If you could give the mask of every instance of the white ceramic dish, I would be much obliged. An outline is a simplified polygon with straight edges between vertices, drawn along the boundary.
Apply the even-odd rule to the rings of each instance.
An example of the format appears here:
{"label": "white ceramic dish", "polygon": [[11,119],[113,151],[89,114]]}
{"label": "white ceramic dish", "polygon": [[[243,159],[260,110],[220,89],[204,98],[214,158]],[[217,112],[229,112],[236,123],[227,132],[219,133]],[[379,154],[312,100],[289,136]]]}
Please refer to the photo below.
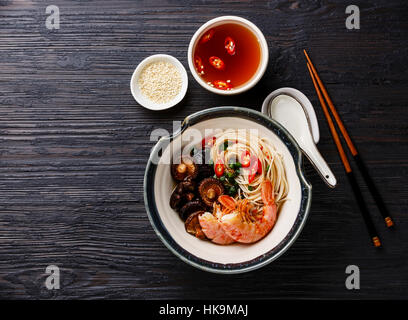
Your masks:
{"label": "white ceramic dish", "polygon": [[[184,97],[187,91],[188,85],[188,80],[187,73],[184,67],[179,60],[172,56],[163,54],[156,54],[146,58],[138,65],[133,73],[130,83],[131,92],[134,98],[139,104],[148,109],[157,111],[160,110],[164,110],[172,107],[179,103]],[[158,61],[164,61],[170,63],[175,66],[180,73],[182,80],[182,85],[181,89],[179,93],[175,98],[170,101],[166,103],[160,104],[154,102],[146,97],[142,94],[138,84],[138,80],[143,69],[149,64]]]}
{"label": "white ceramic dish", "polygon": [[301,91],[291,88],[281,88],[268,95],[263,104],[262,109],[263,113],[276,120],[288,130],[296,140],[304,154],[309,159],[328,186],[334,188],[337,183],[335,176],[317,148],[316,145],[320,138],[318,123],[314,109],[308,98]]}
{"label": "white ceramic dish", "polygon": [[[249,271],[260,267],[274,260],[290,247],[300,232],[305,222],[310,208],[311,198],[311,186],[305,179],[302,172],[302,158],[300,150],[295,141],[282,126],[258,112],[249,109],[234,107],[219,107],[205,110],[192,115],[186,118],[180,131],[169,137],[162,138],[157,144],[153,150],[146,168],[144,187],[145,205],[151,222],[157,234],[167,247],[180,258],[187,263],[204,270],[219,273],[239,273]],[[186,233],[183,222],[178,215],[169,205],[169,201],[174,185],[170,172],[171,149],[183,147],[182,135],[189,136],[191,129],[197,129],[203,133],[205,129],[212,128],[258,129],[260,135],[270,138],[283,156],[289,187],[288,199],[281,208],[276,225],[266,237],[251,245],[237,244],[226,246],[217,245],[208,241],[200,240]],[[157,165],[154,160],[161,149],[162,153]]]}
{"label": "white ceramic dish", "polygon": [[[268,63],[269,55],[268,45],[264,36],[258,27],[251,22],[243,18],[235,16],[221,16],[207,22],[200,27],[193,36],[190,42],[188,50],[188,62],[191,73],[198,83],[204,88],[214,93],[222,95],[235,95],[247,91],[257,84],[265,72]],[[261,50],[261,60],[258,69],[252,78],[245,84],[231,90],[221,90],[208,85],[200,76],[195,69],[193,56],[197,42],[205,32],[212,28],[227,23],[236,23],[244,26],[253,32],[257,38],[259,42]]]}

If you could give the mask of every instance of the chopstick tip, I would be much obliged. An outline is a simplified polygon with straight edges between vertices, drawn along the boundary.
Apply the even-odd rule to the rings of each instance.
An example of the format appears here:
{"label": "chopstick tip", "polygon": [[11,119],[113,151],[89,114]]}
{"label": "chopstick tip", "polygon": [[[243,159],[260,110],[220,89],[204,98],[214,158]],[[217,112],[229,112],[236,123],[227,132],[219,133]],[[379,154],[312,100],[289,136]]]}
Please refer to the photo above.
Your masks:
{"label": "chopstick tip", "polygon": [[390,217],[386,217],[385,220],[387,227],[392,227],[394,224],[391,218]]}
{"label": "chopstick tip", "polygon": [[381,243],[378,236],[376,236],[372,238],[373,243],[375,247],[381,247]]}

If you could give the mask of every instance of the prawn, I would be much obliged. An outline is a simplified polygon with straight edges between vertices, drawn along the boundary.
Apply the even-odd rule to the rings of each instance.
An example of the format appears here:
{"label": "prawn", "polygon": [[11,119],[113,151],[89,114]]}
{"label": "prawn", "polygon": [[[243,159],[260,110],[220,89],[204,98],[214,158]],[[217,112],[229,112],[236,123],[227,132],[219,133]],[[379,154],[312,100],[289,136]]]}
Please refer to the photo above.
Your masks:
{"label": "prawn", "polygon": [[212,215],[209,211],[199,216],[199,222],[203,232],[207,238],[208,238],[213,242],[218,244],[225,245],[235,242],[233,239],[226,234],[221,226],[219,219],[222,217],[222,213],[218,205],[214,203],[214,210]]}
{"label": "prawn", "polygon": [[[220,219],[220,224],[224,232],[235,241],[242,243],[252,243],[257,241],[264,237],[271,230],[275,224],[277,219],[277,207],[274,200],[273,187],[271,181],[265,180],[262,184],[261,194],[263,205],[261,213],[257,213],[254,207],[250,203],[249,205],[247,199],[236,201],[233,198],[229,197],[226,212]],[[232,209],[232,201],[235,201],[235,209]]]}

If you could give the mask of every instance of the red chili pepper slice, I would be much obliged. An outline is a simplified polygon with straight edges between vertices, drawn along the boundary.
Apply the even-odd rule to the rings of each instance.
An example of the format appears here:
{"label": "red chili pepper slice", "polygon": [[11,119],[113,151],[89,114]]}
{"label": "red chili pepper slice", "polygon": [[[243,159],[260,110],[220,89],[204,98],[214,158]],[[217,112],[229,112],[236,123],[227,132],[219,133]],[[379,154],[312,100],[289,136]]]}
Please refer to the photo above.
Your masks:
{"label": "red chili pepper slice", "polygon": [[258,174],[262,174],[262,165],[260,160],[258,158],[257,163],[257,172]]}
{"label": "red chili pepper slice", "polygon": [[236,49],[235,42],[231,37],[226,37],[224,43],[225,49],[226,49],[228,54],[233,55],[236,53]]}
{"label": "red chili pepper slice", "polygon": [[216,80],[212,82],[214,83],[213,84],[215,88],[223,90],[230,90],[232,87],[230,83],[222,80]]}
{"label": "red chili pepper slice", "polygon": [[260,163],[259,159],[255,155],[251,155],[250,158],[250,168],[255,170],[256,173],[258,170],[258,166]]}
{"label": "red chili pepper slice", "polygon": [[197,55],[194,59],[195,66],[198,73],[203,73],[204,71],[204,66],[202,62],[202,59],[198,56]]}
{"label": "red chili pepper slice", "polygon": [[221,177],[223,175],[225,168],[223,161],[219,159],[216,163],[215,166],[214,170],[217,177]]}
{"label": "red chili pepper slice", "polygon": [[248,182],[251,183],[252,183],[256,175],[256,172],[251,172],[248,176]]}
{"label": "red chili pepper slice", "polygon": [[262,174],[262,165],[259,159],[254,155],[253,155],[251,156],[250,157],[250,164],[248,176],[248,182],[251,183],[254,179],[257,173],[258,174]]}
{"label": "red chili pepper slice", "polygon": [[214,34],[214,30],[213,29],[209,30],[205,35],[203,35],[200,41],[201,43],[205,43],[209,41],[210,41]]}
{"label": "red chili pepper slice", "polygon": [[211,147],[215,144],[216,140],[216,137],[214,136],[212,137],[207,137],[202,139],[202,148]]}
{"label": "red chili pepper slice", "polygon": [[243,151],[241,155],[241,163],[242,167],[246,168],[250,166],[251,162],[250,164],[250,155],[249,151]]}
{"label": "red chili pepper slice", "polygon": [[210,64],[215,68],[218,70],[224,70],[225,68],[225,64],[222,60],[222,59],[216,56],[211,56],[209,59]]}
{"label": "red chili pepper slice", "polygon": [[248,180],[249,183],[253,182],[253,180],[254,180],[257,173],[257,165],[253,166],[252,165],[249,169]]}

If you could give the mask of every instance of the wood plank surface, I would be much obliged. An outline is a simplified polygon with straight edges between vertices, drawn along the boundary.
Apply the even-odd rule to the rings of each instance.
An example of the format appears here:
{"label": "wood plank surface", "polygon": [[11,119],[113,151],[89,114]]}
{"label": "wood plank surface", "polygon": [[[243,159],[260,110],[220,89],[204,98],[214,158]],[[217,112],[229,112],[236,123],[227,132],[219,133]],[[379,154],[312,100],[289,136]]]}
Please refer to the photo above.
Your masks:
{"label": "wood plank surface", "polygon": [[[408,298],[407,233],[408,186],[406,182],[408,170],[408,7],[406,1],[344,1],[336,0],[302,1],[180,1],[172,0],[146,1],[0,0],[0,299],[87,299],[110,298],[118,299],[231,298],[314,298],[349,299]],[[158,127],[172,131],[172,120],[179,120],[196,111],[222,105],[237,105],[260,110],[263,99],[273,90],[286,86],[300,89],[313,101],[319,121],[321,137],[318,147],[338,178],[338,188],[328,189],[311,165],[305,160],[306,175],[313,186],[313,203],[310,217],[299,238],[289,251],[272,264],[251,273],[229,276],[205,273],[185,264],[167,250],[155,234],[146,215],[143,199],[143,173],[153,143],[149,138],[150,132]],[[255,88],[239,96],[225,97],[209,93],[198,85],[189,72],[189,90],[181,105],[167,111],[151,112],[137,105],[129,90],[130,77],[137,64],[150,54],[165,53],[177,56],[187,69],[187,49],[191,37],[201,24],[219,15],[238,15],[253,21],[265,34],[270,50],[270,60],[266,74]],[[307,48],[336,106],[398,225],[394,230],[386,230],[365,185],[363,190],[384,244],[380,251],[372,248],[309,77],[302,51]],[[51,263],[61,268],[61,289],[50,291],[44,286],[45,269]],[[359,265],[361,274],[361,289],[349,291],[345,287],[345,267],[350,264]],[[347,30],[345,8],[350,4],[359,5],[361,13],[361,30]],[[61,18],[59,30],[47,30],[45,8],[51,4],[59,6]]]}

